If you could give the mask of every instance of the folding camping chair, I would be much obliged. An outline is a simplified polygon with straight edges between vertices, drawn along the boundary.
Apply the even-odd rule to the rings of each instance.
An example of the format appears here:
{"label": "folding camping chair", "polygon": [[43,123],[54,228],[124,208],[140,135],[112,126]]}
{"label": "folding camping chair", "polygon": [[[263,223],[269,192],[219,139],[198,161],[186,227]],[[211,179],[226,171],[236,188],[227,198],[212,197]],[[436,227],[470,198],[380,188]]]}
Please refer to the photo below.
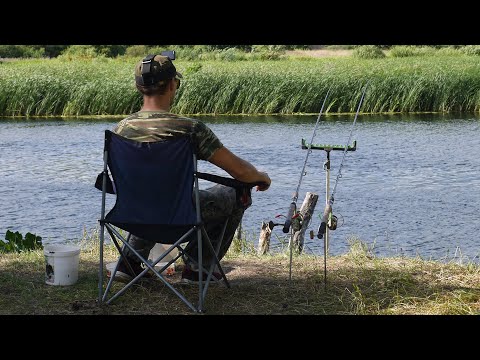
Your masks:
{"label": "folding camping chair", "polygon": [[[106,130],[104,148],[104,168],[97,178],[95,186],[102,191],[102,202],[100,224],[99,304],[108,304],[127,290],[150,270],[194,312],[203,312],[205,299],[209,283],[212,279],[218,281],[212,274],[216,266],[225,285],[231,287],[217,256],[222,241],[218,241],[218,248],[214,250],[201,218],[198,178],[233,187],[243,196],[250,195],[251,188],[259,183],[248,184],[233,179],[197,172],[197,159],[192,137],[184,136],[157,142],[137,142]],[[196,241],[198,244],[198,267],[199,271],[198,292],[198,302],[196,306],[167,281],[161,273],[181,256],[189,256],[184,251]],[[134,253],[143,264],[144,270],[109,298],[116,272],[120,261],[126,261],[131,270],[124,252],[125,247]],[[144,258],[127,242],[132,234],[147,240],[170,245],[166,251],[151,262]],[[104,232],[106,228],[120,256],[104,291],[103,265]],[[208,270],[202,263],[203,241],[214,260]],[[105,217],[106,193],[116,194],[116,203]],[[179,253],[159,269],[155,269],[155,265],[177,248]],[[221,235],[222,239],[229,219],[226,218]],[[129,236],[122,236],[118,229],[126,231]],[[186,242],[190,242],[185,246],[180,246]],[[112,180],[107,170],[110,169]],[[207,275],[204,282],[204,271]]]}

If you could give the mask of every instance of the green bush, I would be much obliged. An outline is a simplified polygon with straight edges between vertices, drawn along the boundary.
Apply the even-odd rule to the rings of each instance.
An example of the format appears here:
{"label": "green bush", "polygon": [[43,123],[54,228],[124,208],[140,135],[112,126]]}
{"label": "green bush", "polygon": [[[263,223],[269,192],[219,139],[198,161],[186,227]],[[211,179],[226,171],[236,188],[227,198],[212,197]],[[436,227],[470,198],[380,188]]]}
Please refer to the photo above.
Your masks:
{"label": "green bush", "polygon": [[306,48],[308,45],[158,45],[149,47],[144,45],[129,46],[125,51],[125,56],[132,57],[141,57],[150,54],[159,53],[166,50],[175,50],[177,59],[187,61],[208,61],[212,60],[225,61],[260,60],[275,60],[280,58],[284,54],[286,50],[290,50],[296,48]]}
{"label": "green bush", "polygon": [[464,54],[461,50],[460,52],[460,47],[450,46],[447,46],[443,47],[437,48],[434,54],[436,56],[453,56],[464,55]]}
{"label": "green bush", "polygon": [[69,45],[44,45],[45,56],[50,58],[54,58],[60,55],[68,46]]}
{"label": "green bush", "polygon": [[98,53],[96,46],[86,45],[71,45],[63,51],[61,55],[57,57],[62,60],[66,60],[69,61],[77,59],[92,59],[99,56],[105,56]]}
{"label": "green bush", "polygon": [[7,253],[16,252],[18,253],[31,250],[43,249],[42,238],[28,232],[25,236],[25,239],[18,231],[14,233],[13,231],[8,230],[5,237],[6,241],[0,240],[0,253]]}
{"label": "green bush", "polygon": [[172,49],[176,50],[178,59],[189,61],[188,60],[196,61],[201,60],[203,56],[207,54],[211,54],[211,59],[213,59],[213,49],[208,45],[195,45],[193,46],[184,46],[176,48],[172,47]]}
{"label": "green bush", "polygon": [[202,65],[199,63],[194,63],[190,65],[183,71],[183,75],[186,76],[192,75],[198,72],[202,69]]}
{"label": "green bush", "polygon": [[467,55],[473,55],[477,56],[480,55],[480,46],[478,45],[467,45],[459,49],[459,51]]}
{"label": "green bush", "polygon": [[251,58],[253,60],[276,60],[281,58],[281,56],[285,54],[287,47],[282,45],[252,45]]}
{"label": "green bush", "polygon": [[418,56],[419,52],[417,50],[415,46],[393,46],[390,50],[389,55],[392,57],[405,57]]}
{"label": "green bush", "polygon": [[353,50],[352,55],[354,57],[364,59],[369,59],[384,58],[385,56],[384,52],[381,49],[381,48],[375,45],[363,45],[358,47],[357,47]]}
{"label": "green bush", "polygon": [[394,46],[390,49],[389,54],[392,57],[400,57],[423,56],[431,56],[436,55],[440,52],[445,50],[450,51],[456,51],[453,49],[446,49],[448,48],[437,49],[431,46],[405,46],[401,45],[399,46]]}
{"label": "green bush", "polygon": [[148,47],[144,45],[136,45],[127,47],[125,52],[125,56],[130,57],[140,58],[146,56],[148,53]]}
{"label": "green bush", "polygon": [[245,52],[242,51],[233,47],[232,48],[228,48],[220,50],[215,51],[215,58],[216,60],[225,61],[234,61],[245,60],[246,58]]}
{"label": "green bush", "polygon": [[183,60],[191,60],[196,61],[200,60],[205,61],[213,60],[224,61],[237,61],[246,60],[247,56],[245,52],[235,47],[219,48],[214,49],[209,45],[197,45],[189,47],[186,46],[178,48],[177,53],[177,58]]}
{"label": "green bush", "polygon": [[96,52],[101,55],[111,58],[123,55],[125,54],[127,47],[126,45],[95,45]]}
{"label": "green bush", "polygon": [[0,58],[39,58],[43,57],[45,53],[45,49],[39,46],[17,45],[0,45]]}
{"label": "green bush", "polygon": [[326,45],[324,48],[324,49],[329,50],[352,50],[356,47],[353,45]]}

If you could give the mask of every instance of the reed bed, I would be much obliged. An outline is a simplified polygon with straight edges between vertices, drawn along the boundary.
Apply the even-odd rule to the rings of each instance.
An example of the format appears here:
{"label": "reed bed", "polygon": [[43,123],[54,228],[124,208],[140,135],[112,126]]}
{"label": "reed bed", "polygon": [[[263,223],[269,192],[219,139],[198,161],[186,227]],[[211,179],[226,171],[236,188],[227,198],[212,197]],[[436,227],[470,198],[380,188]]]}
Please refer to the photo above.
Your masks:
{"label": "reed bed", "polygon": [[[362,113],[452,112],[474,112],[480,110],[480,56],[459,55],[455,56],[419,56],[363,60],[352,58],[291,59],[271,61],[242,61],[232,62],[210,61],[197,62],[176,60],[177,67],[185,76],[172,110],[184,114],[315,114],[319,112],[325,94],[330,88],[330,95],[326,105],[326,113],[355,113],[364,86],[368,83],[368,88],[362,108]],[[101,115],[125,115],[138,110],[142,99],[134,87],[133,70],[136,59],[99,59],[68,61],[58,59],[44,60],[25,60],[0,63],[0,116],[63,116],[67,117]]]}

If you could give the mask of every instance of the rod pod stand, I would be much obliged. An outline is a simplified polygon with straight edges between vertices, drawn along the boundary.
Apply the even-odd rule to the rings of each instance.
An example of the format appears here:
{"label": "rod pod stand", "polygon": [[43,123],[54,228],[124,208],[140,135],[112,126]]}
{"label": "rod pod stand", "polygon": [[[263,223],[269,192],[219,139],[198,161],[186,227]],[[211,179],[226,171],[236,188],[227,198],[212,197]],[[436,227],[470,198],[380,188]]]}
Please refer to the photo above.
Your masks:
{"label": "rod pod stand", "polygon": [[326,153],[326,160],[323,166],[326,176],[326,204],[323,218],[318,230],[317,236],[319,239],[324,238],[324,270],[325,290],[326,288],[326,281],[327,271],[326,262],[329,246],[329,228],[326,224],[331,221],[331,217],[332,211],[331,206],[333,203],[333,196],[330,204],[329,200],[330,188],[330,151],[356,151],[357,142],[354,140],[352,145],[347,145],[347,147],[344,145],[316,144],[307,144],[306,140],[302,138],[302,149],[307,150],[309,149],[314,150],[324,150]]}
{"label": "rod pod stand", "polygon": [[[345,145],[316,144],[307,144],[305,139],[302,139],[302,149],[325,150],[327,158],[323,166],[323,167],[326,172],[326,206],[330,205],[329,204],[330,190],[330,151],[356,151],[357,142],[354,140],[352,145],[347,145],[347,148],[345,150]],[[328,231],[327,222],[331,222],[331,208],[324,216],[318,232],[317,236],[320,240],[325,233],[325,245],[328,253],[328,248],[329,243],[328,238]]]}

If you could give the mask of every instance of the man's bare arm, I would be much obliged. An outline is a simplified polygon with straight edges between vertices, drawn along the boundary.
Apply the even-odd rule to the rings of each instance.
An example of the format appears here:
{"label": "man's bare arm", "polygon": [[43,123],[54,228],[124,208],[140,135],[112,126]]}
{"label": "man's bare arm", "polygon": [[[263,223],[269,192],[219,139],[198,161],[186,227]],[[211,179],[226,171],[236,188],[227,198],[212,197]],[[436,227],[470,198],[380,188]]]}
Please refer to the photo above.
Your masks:
{"label": "man's bare arm", "polygon": [[254,182],[263,182],[266,184],[257,186],[257,190],[264,191],[268,189],[271,183],[271,180],[267,173],[258,171],[254,166],[247,161],[235,155],[224,146],[215,151],[213,155],[208,160],[208,161],[224,170],[234,178],[240,181],[249,183]]}

